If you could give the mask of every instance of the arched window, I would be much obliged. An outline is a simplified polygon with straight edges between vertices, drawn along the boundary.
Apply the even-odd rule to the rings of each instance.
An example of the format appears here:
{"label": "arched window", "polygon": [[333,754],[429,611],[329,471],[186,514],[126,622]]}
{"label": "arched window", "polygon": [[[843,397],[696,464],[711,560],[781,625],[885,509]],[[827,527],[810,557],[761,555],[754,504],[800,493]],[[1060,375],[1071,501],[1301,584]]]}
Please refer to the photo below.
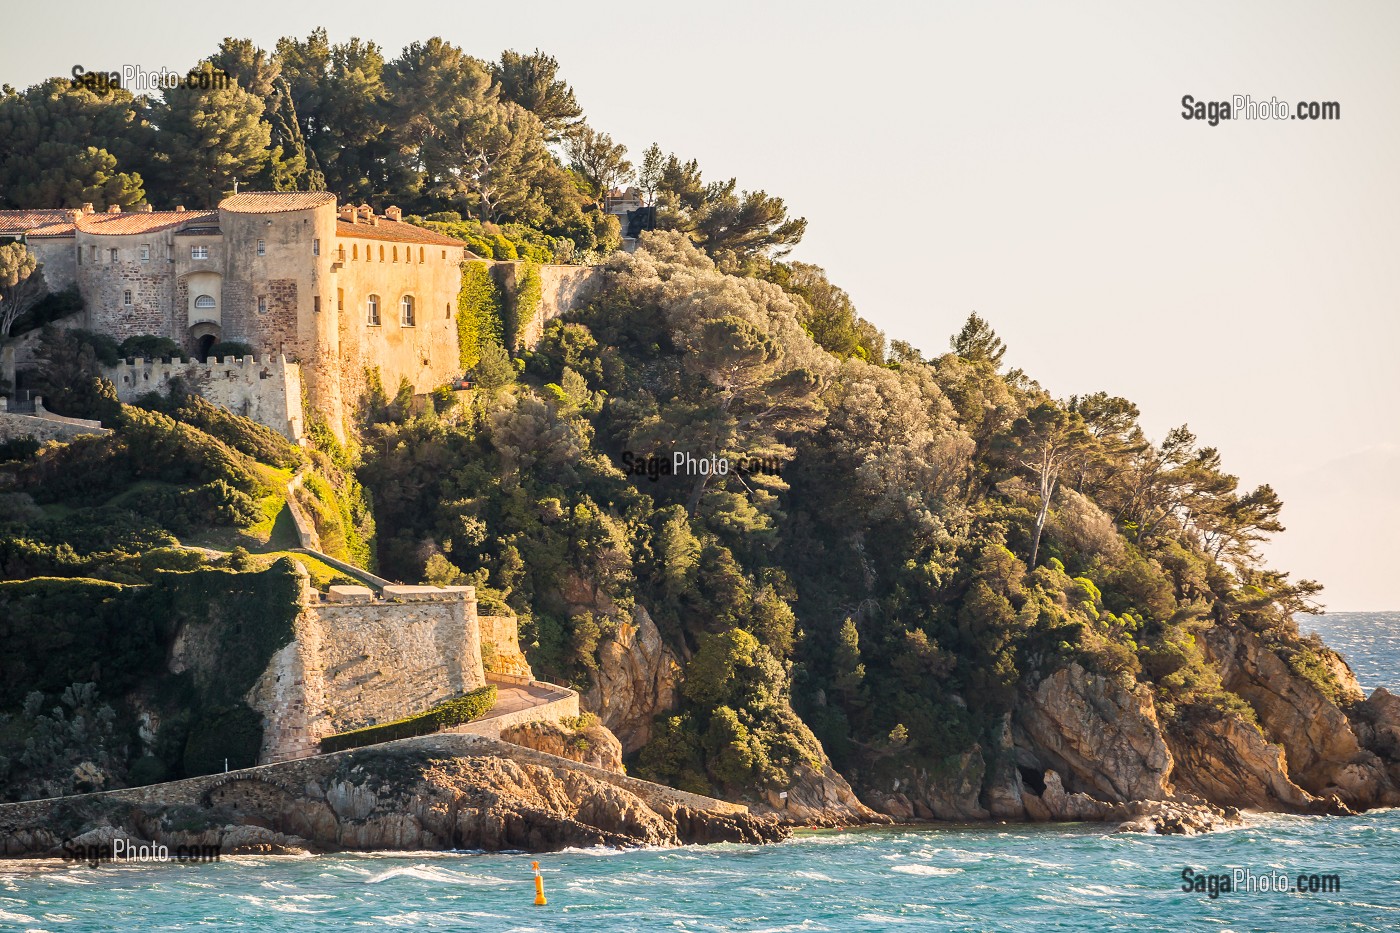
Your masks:
{"label": "arched window", "polygon": [[352,249],[351,260],[358,260],[358,244],[352,244]]}
{"label": "arched window", "polygon": [[392,261],[397,263],[398,259],[398,249],[396,245],[392,249]]}
{"label": "arched window", "polygon": [[382,244],[379,247],[379,261],[384,263],[385,259],[385,250]]}
{"label": "arched window", "polygon": [[402,298],[401,305],[401,320],[402,326],[409,327],[415,326],[415,311],[414,298],[410,295],[406,295]]}
{"label": "arched window", "polygon": [[372,294],[367,297],[367,323],[371,326],[380,326],[379,296]]}
{"label": "arched window", "polygon": [[196,309],[209,310],[215,309],[217,306],[216,300],[211,296],[207,295],[200,295],[195,298],[194,306]]}
{"label": "arched window", "polygon": [[420,247],[419,254],[419,263],[422,264],[425,260],[425,249],[422,247]]}

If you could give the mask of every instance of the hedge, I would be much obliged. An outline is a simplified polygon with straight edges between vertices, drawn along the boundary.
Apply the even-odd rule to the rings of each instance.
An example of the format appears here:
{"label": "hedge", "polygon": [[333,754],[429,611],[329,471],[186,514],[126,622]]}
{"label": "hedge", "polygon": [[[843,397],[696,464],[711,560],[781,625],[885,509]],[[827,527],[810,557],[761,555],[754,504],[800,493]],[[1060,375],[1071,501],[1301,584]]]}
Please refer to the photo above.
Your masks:
{"label": "hedge", "polygon": [[459,294],[457,318],[460,356],[459,363],[464,372],[475,366],[480,357],[481,347],[488,342],[504,343],[505,300],[488,264],[482,262],[466,261],[462,263],[462,282]]}
{"label": "hedge", "polygon": [[497,687],[488,685],[437,705],[426,711],[407,718],[334,735],[323,738],[320,743],[321,753],[337,752],[384,742],[424,735],[479,719],[494,706],[497,698]]}

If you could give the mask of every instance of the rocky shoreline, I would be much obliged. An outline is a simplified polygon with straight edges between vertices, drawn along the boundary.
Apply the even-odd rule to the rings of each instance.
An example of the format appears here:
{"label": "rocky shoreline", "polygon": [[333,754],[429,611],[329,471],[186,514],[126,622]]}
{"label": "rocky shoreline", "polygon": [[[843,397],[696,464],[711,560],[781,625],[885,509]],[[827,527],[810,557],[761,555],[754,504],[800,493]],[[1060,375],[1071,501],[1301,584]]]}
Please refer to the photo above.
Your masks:
{"label": "rocky shoreline", "polygon": [[791,830],[772,819],[756,816],[743,807],[679,791],[529,749],[473,735],[437,734],[351,751],[140,788],[0,805],[0,857],[63,857],[68,849],[109,846],[118,837],[132,844],[153,843],[171,848],[216,846],[221,854],[459,849],[552,851],[575,846],[659,846],[719,842],[764,843],[785,839]]}
{"label": "rocky shoreline", "polygon": [[[658,846],[720,842],[761,843],[783,840],[793,828],[950,822],[1103,822],[1125,832],[1196,834],[1239,823],[1241,810],[1341,815],[1400,802],[1400,699],[1379,688],[1367,699],[1335,654],[1336,698],[1297,673],[1255,633],[1221,626],[1212,631],[1203,646],[1226,687],[1248,701],[1255,717],[1230,709],[1194,720],[1160,713],[1149,689],[1070,664],[1028,686],[991,741],[945,761],[938,770],[843,776],[828,763],[798,769],[785,795],[770,790],[739,805],[680,791],[621,774],[622,751],[640,743],[625,706],[604,709],[603,723],[576,733],[552,725],[521,727],[507,743],[469,734],[441,734],[160,785],[0,805],[0,857],[62,857],[64,844],[105,845],[118,838],[173,846],[219,846],[225,854],[306,851],[453,849],[550,851],[572,846]],[[658,690],[648,689],[644,712],[655,713]],[[621,726],[621,743],[607,730],[607,720]]]}

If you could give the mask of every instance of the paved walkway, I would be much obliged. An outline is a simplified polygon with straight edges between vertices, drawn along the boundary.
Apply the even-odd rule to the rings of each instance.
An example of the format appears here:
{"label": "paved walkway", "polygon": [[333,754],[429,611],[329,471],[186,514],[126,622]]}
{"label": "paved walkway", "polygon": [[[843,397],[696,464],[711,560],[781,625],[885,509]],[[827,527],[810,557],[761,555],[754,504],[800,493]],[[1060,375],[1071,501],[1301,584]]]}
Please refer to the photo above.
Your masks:
{"label": "paved walkway", "polygon": [[486,720],[544,704],[560,698],[559,689],[536,683],[525,685],[510,685],[497,683],[497,702],[486,715],[477,721]]}

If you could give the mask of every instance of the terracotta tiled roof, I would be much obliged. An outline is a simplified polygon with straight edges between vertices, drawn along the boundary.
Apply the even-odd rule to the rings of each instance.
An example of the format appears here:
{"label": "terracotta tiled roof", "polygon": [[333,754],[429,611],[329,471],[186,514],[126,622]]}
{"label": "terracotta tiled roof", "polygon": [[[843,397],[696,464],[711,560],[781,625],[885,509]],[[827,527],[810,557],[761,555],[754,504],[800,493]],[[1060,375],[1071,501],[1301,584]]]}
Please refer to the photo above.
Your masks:
{"label": "terracotta tiled roof", "polygon": [[105,213],[84,214],[77,220],[77,228],[83,233],[106,235],[128,235],[154,232],[216,217],[215,211],[164,211],[163,212]]}
{"label": "terracotta tiled roof", "polygon": [[309,209],[336,202],[332,193],[323,192],[242,192],[229,197],[220,202],[218,209],[238,213],[274,213]]}
{"label": "terracotta tiled roof", "polygon": [[452,247],[463,250],[466,244],[462,241],[410,223],[393,221],[380,217],[377,224],[363,223],[352,223],[342,219],[337,222],[337,235],[341,237]]}
{"label": "terracotta tiled roof", "polygon": [[24,233],[31,236],[61,236],[70,235],[74,232],[73,212],[66,209],[41,209],[39,210],[0,210],[0,232],[13,233]]}

